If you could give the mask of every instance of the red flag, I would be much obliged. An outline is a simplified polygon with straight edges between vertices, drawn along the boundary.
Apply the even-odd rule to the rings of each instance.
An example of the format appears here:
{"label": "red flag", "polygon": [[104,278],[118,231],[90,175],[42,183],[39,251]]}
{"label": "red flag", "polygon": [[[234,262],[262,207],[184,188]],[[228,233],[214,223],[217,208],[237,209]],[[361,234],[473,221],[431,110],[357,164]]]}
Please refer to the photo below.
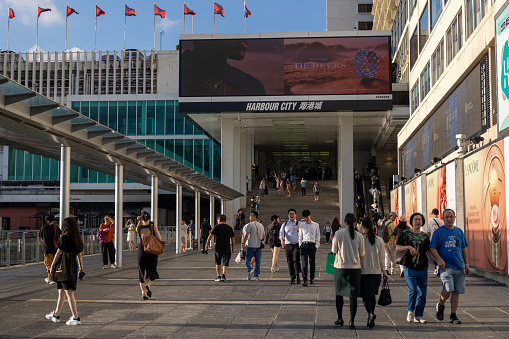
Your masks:
{"label": "red flag", "polygon": [[245,18],[247,18],[251,15],[252,15],[250,11],[248,9],[246,5],[245,7]]}
{"label": "red flag", "polygon": [[51,11],[51,9],[49,8],[42,8],[38,6],[38,17],[40,17],[41,13],[49,11]]}
{"label": "red flag", "polygon": [[67,6],[67,17],[68,17],[72,14],[74,13],[79,15],[79,13],[75,10],[74,9]]}
{"label": "red flag", "polygon": [[125,6],[125,15],[128,16],[136,16],[135,11],[135,10],[131,8],[126,5]]}
{"label": "red flag", "polygon": [[196,13],[193,10],[189,9],[184,3],[184,15],[193,15],[193,17]]}
{"label": "red flag", "polygon": [[15,15],[14,11],[10,8],[9,9],[9,18],[11,19],[15,17]]}
{"label": "red flag", "polygon": [[106,13],[103,10],[96,5],[96,17],[98,17],[103,15]]}
{"label": "red flag", "polygon": [[158,15],[162,18],[165,18],[165,10],[160,9],[159,7],[154,4],[154,15]]}
{"label": "red flag", "polygon": [[224,17],[224,10],[222,6],[214,2],[214,14],[218,14]]}

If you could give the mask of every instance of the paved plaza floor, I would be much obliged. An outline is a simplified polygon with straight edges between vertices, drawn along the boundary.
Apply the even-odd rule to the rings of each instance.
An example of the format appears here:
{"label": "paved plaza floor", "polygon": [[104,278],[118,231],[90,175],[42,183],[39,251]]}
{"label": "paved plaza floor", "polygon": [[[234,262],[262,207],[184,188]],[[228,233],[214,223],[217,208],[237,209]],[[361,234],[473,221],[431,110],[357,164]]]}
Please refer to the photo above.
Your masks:
{"label": "paved plaza floor", "polygon": [[[232,260],[227,276],[228,283],[216,282],[213,250],[207,256],[198,251],[189,251],[177,256],[170,246],[159,259],[158,270],[161,278],[152,284],[153,298],[147,301],[142,300],[137,278],[136,252],[124,252],[124,268],[103,270],[100,255],[89,256],[84,259],[86,279],[78,283],[76,298],[82,324],[78,326],[66,326],[65,321],[72,315],[66,302],[61,314],[62,323],[54,323],[45,319],[45,315],[55,308],[57,293],[55,285],[44,284],[45,270],[43,263],[0,269],[0,338],[190,338],[323,338],[327,337],[368,338],[509,338],[509,287],[473,275],[467,278],[467,294],[461,297],[458,316],[464,324],[456,325],[435,319],[435,307],[441,288],[440,280],[431,274],[428,283],[428,295],[425,317],[427,324],[408,324],[406,320],[407,288],[404,278],[394,275],[389,278],[393,303],[385,307],[376,306],[376,327],[370,331],[366,326],[367,315],[360,299],[356,322],[357,330],[333,326],[336,319],[334,277],[324,272],[327,252],[331,250],[322,237],[322,244],[317,254],[317,284],[306,287],[290,284],[284,253],[280,253],[280,272],[270,273],[270,248],[263,249],[260,281],[247,281],[247,271],[244,264],[237,264]],[[348,322],[348,301],[345,301],[344,318]],[[446,310],[446,321],[450,311],[448,303]]]}

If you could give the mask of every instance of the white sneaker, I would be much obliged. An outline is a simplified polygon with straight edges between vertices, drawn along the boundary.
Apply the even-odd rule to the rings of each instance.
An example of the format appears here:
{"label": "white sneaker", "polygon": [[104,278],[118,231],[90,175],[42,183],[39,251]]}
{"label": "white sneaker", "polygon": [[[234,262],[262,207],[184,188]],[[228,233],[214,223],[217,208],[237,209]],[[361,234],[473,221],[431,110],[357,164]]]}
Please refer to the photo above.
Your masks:
{"label": "white sneaker", "polygon": [[253,269],[249,272],[247,280],[251,280],[253,277],[254,273],[254,269]]}
{"label": "white sneaker", "polygon": [[419,323],[423,324],[427,323],[427,320],[423,319],[419,317],[415,317],[413,321],[415,323]]}
{"label": "white sneaker", "polygon": [[109,267],[107,265],[103,265],[103,269],[107,269]]}
{"label": "white sneaker", "polygon": [[275,273],[275,268],[273,267],[271,267],[271,273]]}
{"label": "white sneaker", "polygon": [[253,281],[254,280],[255,281],[259,281],[260,280],[259,277],[254,277]]}
{"label": "white sneaker", "polygon": [[412,311],[408,311],[407,318],[407,322],[410,323],[414,322],[414,316]]}
{"label": "white sneaker", "polygon": [[45,318],[54,322],[55,323],[59,323],[60,321],[59,316],[55,316],[54,313],[54,311],[52,311],[52,312],[46,315],[45,314]]}
{"label": "white sneaker", "polygon": [[52,284],[56,284],[56,282],[55,281],[51,281],[50,279],[49,284],[51,285]]}
{"label": "white sneaker", "polygon": [[74,319],[74,318],[72,315],[66,323],[66,325],[80,325],[81,323],[79,316],[78,319]]}
{"label": "white sneaker", "polygon": [[277,266],[275,269],[275,272],[279,272],[279,268]]}
{"label": "white sneaker", "polygon": [[49,284],[50,282],[49,278],[45,278],[45,282]]}
{"label": "white sneaker", "polygon": [[117,267],[115,264],[111,264],[111,266],[110,267],[114,269],[118,268]]}

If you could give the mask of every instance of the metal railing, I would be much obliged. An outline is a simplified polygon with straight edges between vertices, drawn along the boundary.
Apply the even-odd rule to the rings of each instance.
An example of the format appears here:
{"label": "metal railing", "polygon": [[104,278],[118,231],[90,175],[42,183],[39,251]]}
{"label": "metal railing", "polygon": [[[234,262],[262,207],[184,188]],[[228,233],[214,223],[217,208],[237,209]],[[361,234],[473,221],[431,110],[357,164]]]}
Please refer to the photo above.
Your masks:
{"label": "metal railing", "polygon": [[[0,231],[0,267],[42,262],[44,259],[44,246],[40,239],[40,230],[21,230],[19,231]],[[100,253],[101,246],[96,235],[98,228],[92,229],[84,229],[80,230],[84,245],[83,255],[88,255]],[[160,226],[159,229],[162,239],[166,244],[170,244],[175,241],[174,236],[175,230],[175,226]],[[127,232],[124,228],[122,235],[123,236],[122,249],[129,250],[129,244],[127,240]],[[136,235],[133,242],[136,249],[139,243],[139,239]]]}

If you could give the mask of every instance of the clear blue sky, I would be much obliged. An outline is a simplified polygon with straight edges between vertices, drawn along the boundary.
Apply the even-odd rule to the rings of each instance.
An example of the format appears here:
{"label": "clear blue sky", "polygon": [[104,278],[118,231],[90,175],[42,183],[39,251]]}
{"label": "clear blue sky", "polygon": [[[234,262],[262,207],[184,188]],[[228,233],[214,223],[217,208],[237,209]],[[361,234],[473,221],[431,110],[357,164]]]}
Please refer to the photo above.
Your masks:
{"label": "clear blue sky", "polygon": [[[45,51],[62,51],[65,47],[65,16],[66,4],[75,9],[80,15],[73,14],[68,19],[68,49],[77,48],[81,50],[94,50],[95,1],[84,0],[0,0],[0,17],[2,18],[0,38],[0,49],[7,50],[7,40],[8,6],[14,9],[16,17],[10,21],[10,50],[23,52],[35,49],[36,37],[37,3],[40,7],[51,8],[51,12],[42,13],[39,22],[39,49]],[[247,32],[287,32],[324,31],[326,24],[326,0],[246,0],[246,4],[252,15],[247,20]],[[124,43],[124,0],[97,0],[98,6],[107,13],[98,19],[97,50],[122,50]],[[153,0],[128,0],[127,5],[136,10],[136,17],[127,17],[127,48],[153,49]],[[159,49],[159,32],[164,29],[163,49],[175,49],[179,35],[184,32],[183,11],[183,1],[157,0],[156,4],[166,12],[166,19],[156,18],[156,48]],[[243,0],[217,0],[224,8],[226,17],[216,16],[216,33],[242,33],[244,28],[243,13]],[[194,19],[194,33],[213,33],[213,0],[187,0],[186,5],[197,13]],[[191,33],[191,15],[186,17],[186,33]]]}

